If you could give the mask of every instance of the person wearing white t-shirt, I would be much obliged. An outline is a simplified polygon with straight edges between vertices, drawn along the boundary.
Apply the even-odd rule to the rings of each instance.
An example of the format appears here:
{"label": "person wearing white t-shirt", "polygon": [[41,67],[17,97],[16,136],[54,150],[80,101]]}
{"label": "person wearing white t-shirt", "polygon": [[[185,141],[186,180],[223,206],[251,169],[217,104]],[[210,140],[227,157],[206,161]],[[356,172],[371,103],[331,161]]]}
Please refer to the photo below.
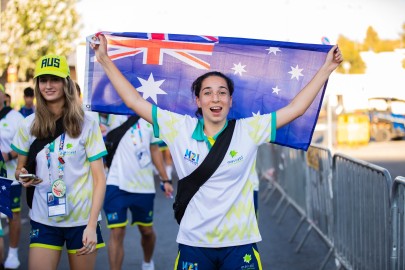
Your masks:
{"label": "person wearing white t-shirt", "polygon": [[[0,222],[0,270],[4,270],[3,258],[4,248],[4,234],[1,221]],[[7,176],[7,172],[4,160],[1,154],[0,157],[0,176],[6,178]],[[0,154],[2,153],[0,149]]]}
{"label": "person wearing white t-shirt", "polygon": [[[237,120],[231,142],[226,156],[212,176],[203,184],[188,204],[179,228],[177,239],[179,249],[175,264],[175,269],[193,268],[197,265],[199,270],[231,269],[262,269],[256,243],[261,240],[253,204],[253,183],[248,180],[256,159],[257,150],[260,144],[275,140],[276,129],[294,120],[307,110],[330,75],[344,59],[336,45],[329,52],[323,65],[312,79],[293,100],[289,105],[272,113]],[[228,124],[227,116],[232,105],[233,81],[220,72],[213,71],[202,75],[193,82],[192,88],[201,118],[195,118],[160,109],[143,98],[117,68],[107,53],[107,41],[103,34],[98,34],[99,44],[94,43],[90,44],[105,72],[125,104],[141,117],[153,124],[155,137],[161,137],[170,149],[179,179],[184,178],[195,170],[208,154],[217,137]]]}
{"label": "person wearing white t-shirt", "polygon": [[[0,148],[2,151],[2,157],[6,163],[7,173],[10,179],[14,179],[14,174],[17,163],[17,153],[11,149],[11,143],[15,134],[17,133],[18,125],[25,118],[22,114],[15,110],[5,106],[5,96],[4,88],[0,83],[0,111],[4,110],[8,110],[8,113],[3,116],[0,120]],[[13,213],[13,219],[8,219],[9,229],[9,247],[7,256],[4,264],[6,269],[16,269],[19,267],[20,263],[18,256],[18,247],[21,231],[21,198],[22,188],[21,184],[14,180],[11,187],[11,209]]]}
{"label": "person wearing white t-shirt", "polygon": [[[103,208],[107,219],[107,227],[111,229],[110,237],[108,244],[109,261],[111,270],[121,269],[124,257],[124,247],[123,243],[127,224],[129,223],[127,215],[128,210],[131,211],[132,218],[131,225],[137,225],[141,236],[141,244],[143,252],[143,257],[142,270],[154,270],[154,264],[152,258],[156,240],[156,236],[153,227],[155,188],[153,165],[155,166],[162,180],[169,180],[163,162],[163,156],[158,145],[161,140],[154,137],[152,125],[143,119],[140,119],[129,128],[121,139],[114,154],[107,176],[107,189]],[[165,188],[166,196],[170,196],[173,190],[170,180]]]}
{"label": "person wearing white t-shirt", "polygon": [[[18,153],[18,161],[15,176],[26,187],[35,186],[31,209],[29,215],[31,220],[30,245],[28,260],[29,269],[57,269],[61,256],[62,251],[66,245],[71,269],[94,269],[96,260],[97,249],[105,246],[100,230],[101,210],[106,188],[106,179],[104,171],[102,157],[107,153],[97,121],[92,117],[84,113],[74,82],[70,77],[69,67],[65,57],[56,55],[47,55],[40,58],[36,65],[34,78],[35,84],[35,97],[37,101],[36,111],[22,121],[11,147]],[[45,140],[56,134],[57,130],[63,131],[56,139],[39,148],[35,160],[35,169],[30,164],[28,158],[30,151],[30,146],[37,140]],[[28,173],[27,168],[37,177],[20,177],[20,175]]]}

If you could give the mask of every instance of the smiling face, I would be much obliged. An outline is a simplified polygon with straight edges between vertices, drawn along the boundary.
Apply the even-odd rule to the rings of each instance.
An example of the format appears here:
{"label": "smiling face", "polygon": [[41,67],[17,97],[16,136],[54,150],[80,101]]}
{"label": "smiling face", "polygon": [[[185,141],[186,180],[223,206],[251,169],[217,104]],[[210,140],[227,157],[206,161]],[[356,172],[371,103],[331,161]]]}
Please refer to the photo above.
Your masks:
{"label": "smiling face", "polygon": [[229,111],[232,106],[232,97],[226,81],[225,79],[218,76],[209,76],[203,80],[201,86],[201,90],[198,97],[196,97],[196,101],[199,108],[201,108],[205,124],[213,123],[214,124],[225,124]]}
{"label": "smiling face", "polygon": [[40,92],[42,96],[46,101],[48,103],[52,103],[59,102],[65,99],[64,89],[64,80],[63,78],[52,75],[41,75],[38,79],[38,84]]}

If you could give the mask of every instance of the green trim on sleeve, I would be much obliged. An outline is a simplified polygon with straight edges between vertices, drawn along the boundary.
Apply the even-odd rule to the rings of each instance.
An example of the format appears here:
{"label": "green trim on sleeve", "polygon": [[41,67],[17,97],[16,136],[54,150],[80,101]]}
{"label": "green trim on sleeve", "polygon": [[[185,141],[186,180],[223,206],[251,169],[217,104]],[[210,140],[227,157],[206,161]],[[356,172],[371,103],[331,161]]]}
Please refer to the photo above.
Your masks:
{"label": "green trim on sleeve", "polygon": [[152,105],[152,115],[153,127],[153,131],[155,138],[159,138],[160,137],[159,124],[158,126],[157,115],[157,107],[156,105]]}
{"label": "green trim on sleeve", "polygon": [[91,162],[99,159],[102,158],[102,157],[107,155],[107,151],[106,150],[94,156],[88,158],[89,161]]}
{"label": "green trim on sleeve", "polygon": [[11,145],[12,150],[13,150],[19,154],[21,155],[28,156],[28,152],[23,151],[19,149],[15,146],[12,144]]}
{"label": "green trim on sleeve", "polygon": [[271,115],[271,133],[270,142],[274,142],[276,138],[276,127],[277,123],[276,112],[272,112]]}

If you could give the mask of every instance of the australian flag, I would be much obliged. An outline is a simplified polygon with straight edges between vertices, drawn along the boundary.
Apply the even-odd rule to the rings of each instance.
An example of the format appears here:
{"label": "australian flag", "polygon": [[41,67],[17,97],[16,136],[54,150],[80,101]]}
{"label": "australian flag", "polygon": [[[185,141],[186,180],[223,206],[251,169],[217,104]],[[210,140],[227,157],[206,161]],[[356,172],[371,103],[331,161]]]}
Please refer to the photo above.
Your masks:
{"label": "australian flag", "polygon": [[12,218],[11,203],[11,198],[10,193],[12,180],[2,177],[0,177],[0,212],[4,213],[5,214],[10,218]]}
{"label": "australian flag", "polygon": [[[163,109],[194,116],[197,108],[191,88],[192,82],[199,76],[209,71],[219,71],[230,77],[234,81],[235,89],[229,118],[244,118],[275,111],[289,104],[301,89],[306,86],[323,64],[331,45],[309,44],[229,37],[148,33],[120,32],[104,32],[108,41],[108,53],[119,69],[145,99]],[[87,45],[84,104],[88,110],[116,114],[133,114],[134,112],[126,107],[95,58],[94,51],[90,49],[88,40]],[[326,87],[326,83],[315,100],[305,114],[277,131],[275,144],[306,150],[310,144],[321,106]]]}

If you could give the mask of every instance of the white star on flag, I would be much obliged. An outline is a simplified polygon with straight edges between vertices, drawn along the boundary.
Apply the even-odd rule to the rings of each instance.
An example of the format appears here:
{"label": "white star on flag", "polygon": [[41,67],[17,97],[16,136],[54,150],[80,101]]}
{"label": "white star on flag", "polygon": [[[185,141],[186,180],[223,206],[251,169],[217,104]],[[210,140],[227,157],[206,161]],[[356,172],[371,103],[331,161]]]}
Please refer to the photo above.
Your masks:
{"label": "white star on flag", "polygon": [[278,54],[276,53],[282,51],[277,47],[270,47],[267,49],[265,49],[269,51],[268,54],[269,54],[273,53],[274,55]]}
{"label": "white star on flag", "polygon": [[6,186],[4,184],[2,187],[3,192],[5,189],[6,191]]}
{"label": "white star on flag", "polygon": [[234,74],[240,74],[238,75],[242,76],[242,72],[246,72],[246,70],[244,69],[246,66],[247,65],[242,65],[239,61],[239,64],[235,65],[237,64],[233,64],[234,66],[234,67],[230,69],[234,70]]}
{"label": "white star on flag", "polygon": [[291,74],[291,79],[296,78],[298,81],[299,79],[299,77],[304,75],[300,72],[304,69],[299,69],[298,65],[297,64],[295,68],[291,66],[291,71],[287,73]]}
{"label": "white star on flag", "polygon": [[280,87],[279,89],[278,86],[275,87],[271,89],[274,91],[271,93],[276,93],[278,96],[279,92],[280,91],[281,91]]}
{"label": "white star on flag", "polygon": [[155,81],[152,73],[151,73],[147,81],[139,77],[138,78],[142,85],[143,86],[141,86],[137,88],[138,92],[142,92],[143,93],[143,97],[145,100],[150,97],[152,98],[156,105],[157,103],[157,95],[160,94],[167,94],[166,92],[161,89],[160,88],[161,85],[164,81],[165,80]]}

